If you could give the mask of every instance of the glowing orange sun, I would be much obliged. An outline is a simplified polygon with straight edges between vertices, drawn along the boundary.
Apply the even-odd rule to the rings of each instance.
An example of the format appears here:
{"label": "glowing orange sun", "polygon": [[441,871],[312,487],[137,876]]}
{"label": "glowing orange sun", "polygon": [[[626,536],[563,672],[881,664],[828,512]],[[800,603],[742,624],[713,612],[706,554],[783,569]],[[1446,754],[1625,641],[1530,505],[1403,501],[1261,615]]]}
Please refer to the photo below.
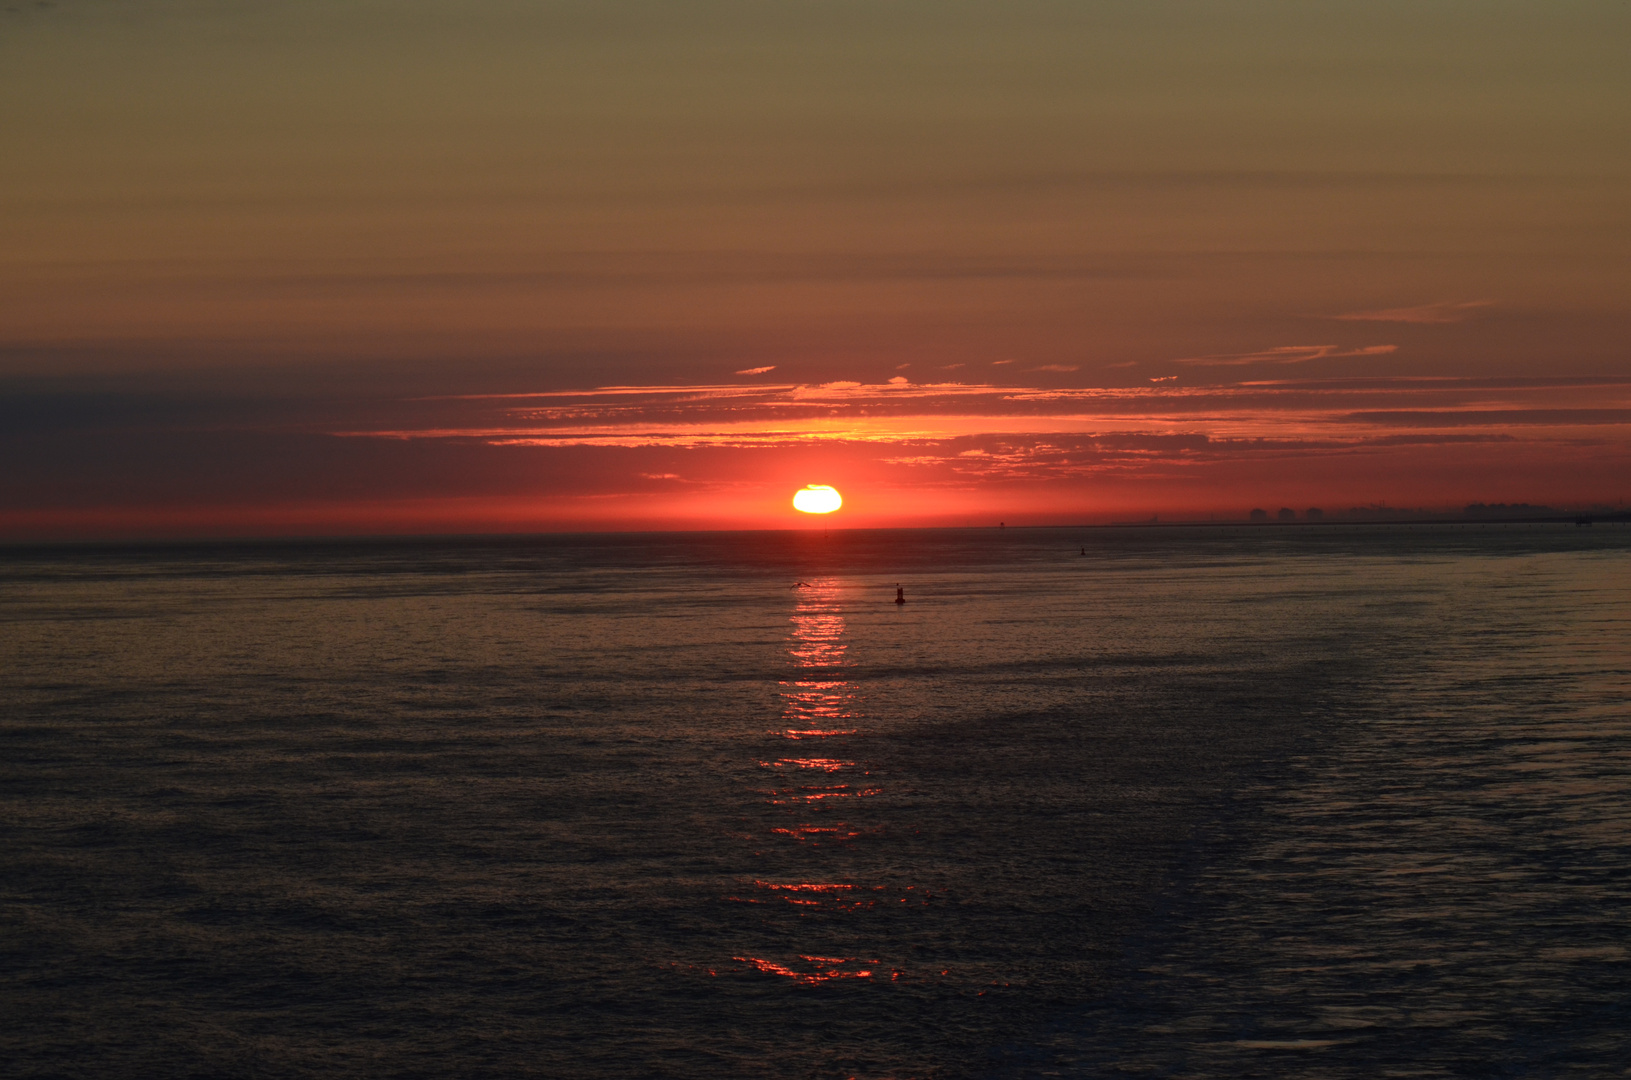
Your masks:
{"label": "glowing orange sun", "polygon": [[832,486],[811,484],[795,493],[793,497],[793,506],[800,511],[813,514],[827,514],[839,509],[843,503],[840,493]]}

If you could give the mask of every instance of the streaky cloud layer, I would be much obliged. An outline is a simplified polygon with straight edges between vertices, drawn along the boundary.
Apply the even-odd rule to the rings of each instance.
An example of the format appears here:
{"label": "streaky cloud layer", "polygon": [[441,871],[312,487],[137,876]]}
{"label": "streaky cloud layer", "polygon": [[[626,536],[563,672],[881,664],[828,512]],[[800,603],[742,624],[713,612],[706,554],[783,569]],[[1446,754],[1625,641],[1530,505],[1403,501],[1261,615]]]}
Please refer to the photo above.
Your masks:
{"label": "streaky cloud layer", "polygon": [[58,419],[6,435],[11,457],[23,466],[0,483],[0,527],[11,536],[177,532],[388,531],[454,527],[486,530],[791,526],[790,492],[819,480],[844,490],[848,525],[975,524],[994,514],[1014,523],[1093,522],[1138,516],[1239,517],[1254,504],[1346,506],[1385,502],[1453,511],[1476,500],[1600,506],[1631,473],[1631,378],[1358,377],[1083,388],[981,383],[668,384],[424,397],[285,402],[283,410],[221,425],[208,407],[160,400],[56,404]]}

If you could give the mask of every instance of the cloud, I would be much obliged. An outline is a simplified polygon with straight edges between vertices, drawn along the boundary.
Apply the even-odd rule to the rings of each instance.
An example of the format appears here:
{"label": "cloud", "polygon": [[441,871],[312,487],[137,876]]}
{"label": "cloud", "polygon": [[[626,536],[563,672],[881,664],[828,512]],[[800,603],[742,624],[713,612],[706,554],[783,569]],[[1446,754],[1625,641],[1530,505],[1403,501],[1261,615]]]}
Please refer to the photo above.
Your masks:
{"label": "cloud", "polygon": [[765,366],[755,367],[736,371],[735,374],[742,375],[757,375],[766,373],[775,370],[776,365],[767,365]]}
{"label": "cloud", "polygon": [[[1127,386],[1054,387],[959,383],[869,383],[610,386],[493,397],[404,398],[389,386],[351,397],[257,402],[255,413],[232,412],[236,398],[218,397],[225,423],[190,394],[0,393],[0,456],[25,468],[0,470],[0,536],[118,531],[360,532],[409,531],[553,531],[559,528],[773,527],[750,507],[779,507],[816,460],[847,476],[883,520],[990,506],[1030,505],[1041,520],[1089,520],[1083,508],[1113,506],[1118,493],[1171,492],[1176,506],[1249,508],[1281,490],[1326,505],[1363,505],[1381,493],[1460,506],[1471,500],[1521,502],[1527,490],[1582,491],[1581,500],[1613,498],[1631,460],[1631,378],[1394,377],[1369,369],[1340,377],[1294,365],[1222,370],[1223,380],[1189,378]],[[1281,378],[1253,383],[1231,378],[1244,373]]]}
{"label": "cloud", "polygon": [[1344,350],[1339,345],[1305,345],[1276,347],[1251,353],[1223,354],[1178,359],[1172,362],[1191,366],[1218,367],[1245,366],[1255,364],[1299,364],[1329,358],[1374,356],[1390,354],[1397,350],[1398,345],[1384,344]]}
{"label": "cloud", "polygon": [[[1247,445],[1358,447],[1378,435],[1503,434],[1522,428],[1537,438],[1576,437],[1579,428],[1631,430],[1631,379],[1469,379],[1382,376],[1242,381],[1213,385],[1185,385],[1180,375],[1167,375],[1140,386],[1055,388],[969,383],[912,383],[900,376],[878,383],[844,381],[813,385],[603,387],[538,396],[403,402],[399,413],[383,407],[371,425],[329,431],[333,435],[394,440],[427,439],[489,445],[753,449],[813,445],[896,446],[904,457],[921,457],[933,445],[973,437],[1008,439],[1017,447],[1063,439],[1135,439],[1159,433]],[[1212,358],[1296,365],[1313,356],[1376,355],[1389,345],[1349,351],[1333,346],[1299,346]],[[650,473],[684,472],[666,464]]]}
{"label": "cloud", "polygon": [[1401,426],[1426,428],[1479,426],[1501,429],[1516,426],[1631,426],[1631,408],[1582,408],[1546,409],[1510,407],[1499,409],[1466,408],[1450,410],[1434,410],[1418,409],[1355,412],[1347,414],[1339,419],[1377,426]]}
{"label": "cloud", "polygon": [[1075,365],[1050,364],[1024,370],[1031,372],[1057,372],[1066,373],[1079,371],[1079,367]]}
{"label": "cloud", "polygon": [[1345,313],[1330,317],[1339,321],[1380,322],[1415,324],[1444,324],[1461,322],[1476,316],[1481,310],[1493,306],[1494,301],[1486,300],[1459,302],[1438,302],[1409,307]]}
{"label": "cloud", "polygon": [[562,390],[453,395],[438,395],[407,399],[411,401],[469,401],[551,399],[574,399],[605,396],[625,396],[646,397],[672,395],[684,395],[690,397],[744,397],[757,396],[770,391],[782,391],[794,389],[792,384],[747,387],[735,384],[694,384],[686,385],[605,386],[589,390]]}

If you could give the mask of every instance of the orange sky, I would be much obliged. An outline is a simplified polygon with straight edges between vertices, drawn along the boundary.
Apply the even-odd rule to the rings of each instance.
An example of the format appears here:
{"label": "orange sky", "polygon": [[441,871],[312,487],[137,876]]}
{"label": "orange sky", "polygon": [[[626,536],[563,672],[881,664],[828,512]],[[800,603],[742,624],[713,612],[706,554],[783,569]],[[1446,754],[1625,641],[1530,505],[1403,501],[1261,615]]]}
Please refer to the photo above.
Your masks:
{"label": "orange sky", "polygon": [[68,1],[0,13],[0,444],[0,536],[39,536],[787,525],[791,490],[813,481],[839,485],[850,525],[1236,515],[1254,506],[1460,506],[1468,502],[1616,503],[1631,452],[1631,129],[1631,10],[1621,3],[746,3],[296,2],[270,6]]}

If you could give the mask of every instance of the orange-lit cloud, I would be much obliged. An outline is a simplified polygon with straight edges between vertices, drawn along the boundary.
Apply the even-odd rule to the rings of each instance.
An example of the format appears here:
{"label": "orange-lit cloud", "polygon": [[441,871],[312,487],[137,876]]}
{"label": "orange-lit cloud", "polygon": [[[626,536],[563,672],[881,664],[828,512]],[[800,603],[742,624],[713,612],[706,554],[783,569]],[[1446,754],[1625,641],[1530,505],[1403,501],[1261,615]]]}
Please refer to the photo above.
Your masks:
{"label": "orange-lit cloud", "polygon": [[[913,444],[980,437],[1199,436],[1220,444],[1236,439],[1336,446],[1359,445],[1382,436],[1394,441],[1401,426],[1430,441],[1454,430],[1461,439],[1471,427],[1505,439],[1515,427],[1617,427],[1631,422],[1631,380],[1498,380],[1377,378],[1372,379],[1261,381],[1190,387],[1167,385],[1079,389],[951,383],[927,384],[843,382],[751,388],[710,386],[616,387],[485,397],[473,423],[467,425],[343,430],[334,435],[395,439],[478,440],[496,445],[705,446],[748,448],[822,443]],[[548,407],[512,404],[541,397],[552,399]]]}
{"label": "orange-lit cloud", "polygon": [[1493,306],[1494,301],[1481,300],[1461,302],[1440,302],[1408,307],[1346,313],[1332,317],[1340,321],[1379,322],[1414,324],[1443,324],[1463,322]]}

